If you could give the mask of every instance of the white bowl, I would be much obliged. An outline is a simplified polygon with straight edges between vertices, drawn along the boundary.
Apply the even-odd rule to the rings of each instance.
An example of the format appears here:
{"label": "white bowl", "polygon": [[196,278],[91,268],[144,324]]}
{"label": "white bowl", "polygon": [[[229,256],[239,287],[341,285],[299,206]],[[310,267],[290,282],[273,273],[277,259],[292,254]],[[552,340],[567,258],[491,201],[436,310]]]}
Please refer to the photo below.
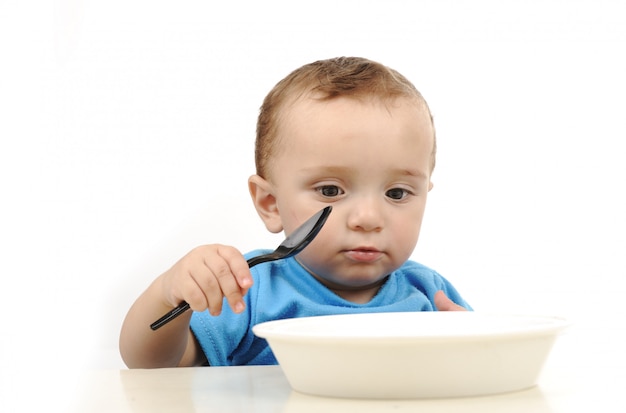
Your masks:
{"label": "white bowl", "polygon": [[482,314],[478,312],[407,312],[403,313],[378,313],[339,315],[286,319],[262,323],[253,327],[254,334],[267,340],[291,386],[296,391],[313,395],[352,398],[434,398],[484,395],[520,390],[534,386],[556,337],[568,324],[563,318],[536,316]]}

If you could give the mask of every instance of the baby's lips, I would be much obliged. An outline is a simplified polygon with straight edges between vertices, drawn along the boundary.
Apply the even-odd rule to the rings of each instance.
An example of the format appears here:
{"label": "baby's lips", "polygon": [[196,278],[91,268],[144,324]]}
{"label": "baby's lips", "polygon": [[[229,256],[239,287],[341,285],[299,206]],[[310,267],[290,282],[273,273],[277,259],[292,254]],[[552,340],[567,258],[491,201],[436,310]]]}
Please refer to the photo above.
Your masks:
{"label": "baby's lips", "polygon": [[381,251],[375,249],[369,248],[358,248],[346,251],[346,255],[351,259],[358,262],[364,262],[364,263],[377,261],[383,254]]}

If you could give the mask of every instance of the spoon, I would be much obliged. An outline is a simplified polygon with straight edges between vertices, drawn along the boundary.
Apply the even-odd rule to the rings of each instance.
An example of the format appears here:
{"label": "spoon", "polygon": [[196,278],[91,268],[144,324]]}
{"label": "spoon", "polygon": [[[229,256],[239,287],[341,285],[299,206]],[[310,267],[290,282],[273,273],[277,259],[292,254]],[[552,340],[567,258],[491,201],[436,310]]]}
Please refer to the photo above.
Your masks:
{"label": "spoon", "polygon": [[[247,262],[250,268],[261,263],[283,259],[291,257],[302,251],[317,235],[326,221],[332,209],[332,206],[327,206],[311,217],[289,235],[273,252],[248,259]],[[152,330],[156,330],[169,322],[190,308],[190,305],[184,301],[179,305],[149,326]]]}

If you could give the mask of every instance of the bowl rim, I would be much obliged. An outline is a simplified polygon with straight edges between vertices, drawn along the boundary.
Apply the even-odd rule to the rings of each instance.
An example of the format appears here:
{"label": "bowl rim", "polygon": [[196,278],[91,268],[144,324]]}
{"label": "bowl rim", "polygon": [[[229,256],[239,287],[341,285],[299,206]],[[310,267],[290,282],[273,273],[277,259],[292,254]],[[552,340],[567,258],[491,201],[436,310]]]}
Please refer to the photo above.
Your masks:
{"label": "bowl rim", "polygon": [[[533,337],[557,335],[570,327],[571,322],[563,316],[532,314],[473,312],[399,312],[355,313],[297,317],[268,321],[257,324],[252,327],[253,332],[256,336],[269,340],[277,340],[338,343],[342,342],[367,341],[373,343],[390,342],[415,342],[452,341],[496,340],[518,339],[522,337]],[[326,319],[334,320],[367,317],[386,318],[391,314],[395,317],[417,317],[432,317],[465,318],[469,317],[525,319],[539,321],[543,323],[488,331],[462,332],[440,331],[417,335],[411,334],[380,334],[365,332],[361,334],[334,332],[330,334],[323,334],[317,331],[304,331],[300,328],[295,331],[290,331],[289,327],[294,324],[319,323]]]}

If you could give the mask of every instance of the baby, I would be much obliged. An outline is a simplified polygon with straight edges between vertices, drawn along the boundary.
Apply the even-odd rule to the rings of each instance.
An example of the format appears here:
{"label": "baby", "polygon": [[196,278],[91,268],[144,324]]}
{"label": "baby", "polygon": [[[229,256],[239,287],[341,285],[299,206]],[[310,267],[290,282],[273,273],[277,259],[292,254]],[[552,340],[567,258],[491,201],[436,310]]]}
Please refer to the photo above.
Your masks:
{"label": "baby", "polygon": [[[395,70],[364,58],[342,57],[307,64],[291,73],[273,88],[263,102],[258,120],[255,154],[256,174],[249,178],[248,186],[255,207],[269,232],[288,234],[325,206],[332,205],[332,213],[316,238],[298,256],[249,268],[246,259],[269,251],[261,250],[242,255],[234,246],[208,245],[195,248],[153,282],[131,307],[121,329],[120,349],[124,362],[130,367],[167,367],[172,366],[277,364],[266,340],[253,336],[252,326],[265,321],[304,316],[370,312],[466,310],[471,309],[449,282],[436,272],[409,259],[417,243],[435,164],[436,145],[433,121],[427,104],[413,84]],[[188,302],[192,309],[156,331],[150,329],[150,324],[183,301]]]}

